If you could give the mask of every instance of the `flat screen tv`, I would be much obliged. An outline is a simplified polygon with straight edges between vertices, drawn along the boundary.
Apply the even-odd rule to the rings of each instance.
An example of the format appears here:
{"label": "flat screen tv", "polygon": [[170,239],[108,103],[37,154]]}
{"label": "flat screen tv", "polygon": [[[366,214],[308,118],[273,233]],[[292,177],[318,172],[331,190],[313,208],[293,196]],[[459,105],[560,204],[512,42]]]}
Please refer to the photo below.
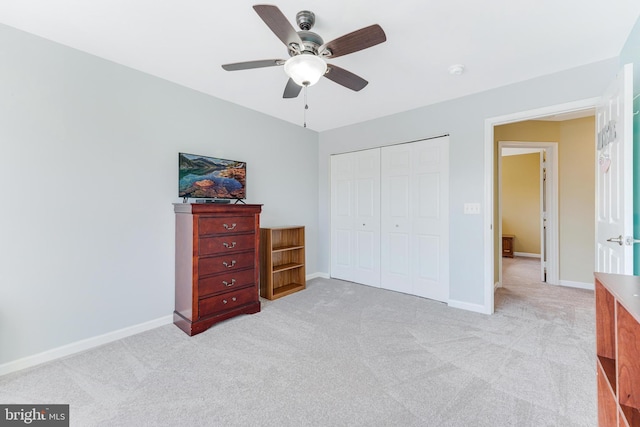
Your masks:
{"label": "flat screen tv", "polygon": [[179,153],[179,197],[184,198],[215,199],[246,199],[246,163],[238,161],[184,153]]}

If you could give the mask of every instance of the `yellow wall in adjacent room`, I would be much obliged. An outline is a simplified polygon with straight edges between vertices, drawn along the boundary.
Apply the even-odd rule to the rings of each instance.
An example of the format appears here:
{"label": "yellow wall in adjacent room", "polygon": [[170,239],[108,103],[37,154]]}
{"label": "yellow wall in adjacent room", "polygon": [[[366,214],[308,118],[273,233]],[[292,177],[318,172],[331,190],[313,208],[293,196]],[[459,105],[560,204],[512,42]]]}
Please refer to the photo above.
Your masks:
{"label": "yellow wall in adjacent room", "polygon": [[560,263],[561,279],[564,271],[568,280],[591,283],[595,266],[595,132],[595,121],[593,117],[578,119],[561,122],[561,132],[559,148],[560,170],[559,192],[560,196],[559,204],[560,226],[560,246],[561,254]]}
{"label": "yellow wall in adjacent room", "polygon": [[502,233],[515,235],[514,244],[514,252],[520,252],[532,254],[540,254],[540,153],[531,153],[529,154],[505,156],[502,159]]}

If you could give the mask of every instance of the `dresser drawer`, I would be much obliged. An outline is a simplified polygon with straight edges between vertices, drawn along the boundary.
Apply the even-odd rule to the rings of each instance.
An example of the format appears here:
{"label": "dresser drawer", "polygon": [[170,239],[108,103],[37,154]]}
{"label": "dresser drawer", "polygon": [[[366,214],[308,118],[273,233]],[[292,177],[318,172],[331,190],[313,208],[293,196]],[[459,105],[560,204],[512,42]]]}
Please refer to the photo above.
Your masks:
{"label": "dresser drawer", "polygon": [[199,292],[201,296],[233,290],[256,284],[255,281],[254,269],[235,272],[227,272],[205,278],[201,278],[198,282]]}
{"label": "dresser drawer", "polygon": [[219,295],[209,297],[199,300],[199,311],[200,317],[203,317],[225,311],[246,304],[257,301],[258,299],[258,295],[257,288],[252,286],[244,289]]}
{"label": "dresser drawer", "polygon": [[203,258],[199,258],[198,263],[199,264],[198,273],[200,277],[225,272],[232,272],[249,268],[254,268],[254,251],[239,253]]}
{"label": "dresser drawer", "polygon": [[253,216],[249,217],[205,217],[201,216],[198,221],[199,235],[226,234],[248,232],[255,232],[255,220]]}
{"label": "dresser drawer", "polygon": [[213,237],[202,237],[199,241],[199,255],[206,255],[230,253],[251,250],[255,247],[255,234],[245,234],[243,235],[233,235]]}

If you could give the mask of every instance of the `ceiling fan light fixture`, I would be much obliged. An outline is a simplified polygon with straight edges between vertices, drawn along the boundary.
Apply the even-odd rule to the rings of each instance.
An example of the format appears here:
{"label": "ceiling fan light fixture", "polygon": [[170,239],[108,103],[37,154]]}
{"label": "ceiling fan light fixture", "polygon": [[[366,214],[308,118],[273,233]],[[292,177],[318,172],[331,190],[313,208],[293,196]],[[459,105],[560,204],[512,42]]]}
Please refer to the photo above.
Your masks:
{"label": "ceiling fan light fixture", "polygon": [[302,54],[291,57],[284,64],[284,72],[299,85],[302,86],[312,86],[326,73],[327,65],[325,61],[319,57],[312,54]]}

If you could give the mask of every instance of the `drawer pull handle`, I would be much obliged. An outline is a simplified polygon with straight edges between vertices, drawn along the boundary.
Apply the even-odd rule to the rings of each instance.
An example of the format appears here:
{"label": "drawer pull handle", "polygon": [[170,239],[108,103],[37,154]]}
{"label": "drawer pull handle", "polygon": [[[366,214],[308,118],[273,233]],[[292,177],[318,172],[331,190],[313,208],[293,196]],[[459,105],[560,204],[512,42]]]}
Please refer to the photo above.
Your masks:
{"label": "drawer pull handle", "polygon": [[230,244],[226,242],[223,242],[223,246],[229,249],[234,248],[236,246],[236,242],[234,241]]}
{"label": "drawer pull handle", "polygon": [[222,282],[225,286],[229,287],[234,285],[236,281],[236,279],[232,279],[232,281],[230,282],[226,281],[222,281]]}
{"label": "drawer pull handle", "polygon": [[236,228],[236,223],[232,223],[232,224],[230,227],[228,224],[224,223],[223,226],[226,230],[232,230]]}
{"label": "drawer pull handle", "polygon": [[228,268],[232,268],[236,264],[236,260],[232,260],[230,264],[225,261],[223,261],[223,265]]}
{"label": "drawer pull handle", "polygon": [[225,298],[223,301],[223,304],[227,304],[228,302]]}
{"label": "drawer pull handle", "polygon": [[232,301],[236,302],[235,301],[238,299],[236,297],[232,297]]}

